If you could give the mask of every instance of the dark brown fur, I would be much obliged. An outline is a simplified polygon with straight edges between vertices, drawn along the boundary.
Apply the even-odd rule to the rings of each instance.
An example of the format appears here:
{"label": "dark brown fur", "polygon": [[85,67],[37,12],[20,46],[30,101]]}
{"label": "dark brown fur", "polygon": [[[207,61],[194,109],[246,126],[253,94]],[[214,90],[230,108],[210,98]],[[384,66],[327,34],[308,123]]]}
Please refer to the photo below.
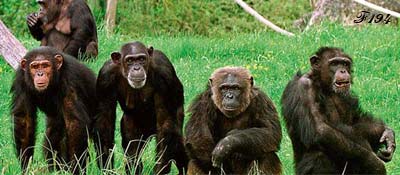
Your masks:
{"label": "dark brown fur", "polygon": [[[170,163],[171,159],[175,160],[180,174],[182,174],[187,165],[187,159],[184,151],[182,133],[184,113],[183,102],[184,102],[183,87],[175,72],[174,67],[164,53],[151,47],[147,48],[140,42],[126,43],[120,51],[112,54],[112,60],[107,61],[101,69],[97,81],[97,92],[100,103],[99,108],[100,113],[96,122],[96,128],[99,140],[97,144],[98,152],[102,154],[99,160],[100,166],[106,168],[107,164],[107,159],[111,160],[108,165],[112,166],[113,162],[109,150],[113,148],[114,144],[114,137],[117,102],[124,113],[121,122],[122,146],[126,152],[129,159],[126,169],[127,175],[134,168],[136,159],[139,158],[138,154],[143,147],[144,141],[152,135],[156,134],[157,144],[157,158],[161,158],[160,159],[153,172],[164,174],[170,172]],[[129,76],[129,72],[134,72],[140,70],[140,76],[145,72],[145,83],[143,87],[134,88],[128,83]],[[134,67],[129,67],[127,60],[129,59],[128,55],[135,55],[139,54],[146,55],[143,64],[133,64],[139,69],[134,71]],[[140,159],[134,173],[140,174],[142,170],[142,164]]]}
{"label": "dark brown fur", "polygon": [[[387,136],[389,141],[387,143],[388,148],[393,146],[394,142],[394,133],[381,121],[374,118],[371,114],[363,112],[360,107],[357,97],[350,94],[350,86],[345,90],[342,89],[336,90],[333,87],[335,79],[349,75],[349,83],[351,86],[351,64],[342,62],[335,66],[326,62],[334,57],[342,58],[353,60],[340,49],[336,48],[323,47],[310,59],[312,66],[312,71],[303,75],[299,73],[287,85],[282,97],[282,110],[288,132],[293,144],[295,162],[297,174],[340,174],[344,172],[347,174],[385,174],[386,170],[382,160],[389,161],[394,151],[389,153],[389,157],[382,156],[379,150],[380,142],[381,137]],[[347,71],[343,71],[342,75],[338,74],[338,70],[344,67]]]}
{"label": "dark brown fur", "polygon": [[[186,126],[186,135],[185,146],[190,159],[188,167],[188,174],[206,174],[210,172],[213,174],[220,174],[222,169],[228,174],[245,174],[249,172],[254,163],[257,163],[259,170],[264,174],[281,174],[281,164],[279,159],[276,154],[279,148],[281,140],[281,129],[277,113],[272,101],[260,90],[253,86],[253,79],[247,69],[235,67],[225,67],[217,70],[212,74],[210,82],[205,91],[198,95],[191,105],[189,110],[191,117]],[[222,97],[218,88],[228,74],[235,75],[237,82],[242,86],[242,92],[239,99],[241,101],[239,109],[229,118],[222,112],[223,110],[221,105]]]}
{"label": "dark brown fur", "polygon": [[96,57],[98,53],[97,34],[95,21],[90,9],[84,0],[43,0],[43,2],[48,4],[48,8],[43,8],[39,11],[28,15],[27,20],[29,30],[33,37],[39,41],[41,41],[41,46],[50,46],[54,47],[58,50],[78,58],[79,53],[83,53],[90,57]]}
{"label": "dark brown fur", "polygon": [[[79,170],[85,170],[87,153],[88,134],[91,130],[91,124],[96,112],[95,79],[93,72],[70,56],[57,51],[53,48],[47,47],[40,47],[29,52],[24,56],[27,66],[39,56],[43,56],[52,63],[52,67],[53,71],[50,83],[46,90],[38,92],[35,88],[28,66],[26,70],[18,69],[11,90],[13,95],[11,112],[14,120],[14,136],[17,154],[21,162],[22,170],[26,169],[29,159],[33,157],[33,153],[35,140],[36,119],[36,115],[38,108],[46,114],[46,137],[44,141],[44,150],[46,159],[51,169],[55,166],[59,169],[58,165],[62,164],[65,162],[70,164],[70,171],[75,174],[84,173]],[[55,67],[55,56],[60,54],[63,58],[62,66],[58,71]],[[56,159],[58,163],[54,162],[54,157],[53,153],[56,153]],[[81,158],[78,167],[76,157]]]}

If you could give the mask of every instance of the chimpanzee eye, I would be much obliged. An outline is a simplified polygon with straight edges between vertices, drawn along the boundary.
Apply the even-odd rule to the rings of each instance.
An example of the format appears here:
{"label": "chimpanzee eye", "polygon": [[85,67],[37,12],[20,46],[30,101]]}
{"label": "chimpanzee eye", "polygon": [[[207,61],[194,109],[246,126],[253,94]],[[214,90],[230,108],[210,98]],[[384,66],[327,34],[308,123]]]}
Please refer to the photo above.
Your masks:
{"label": "chimpanzee eye", "polygon": [[49,67],[49,65],[48,64],[44,64],[43,63],[42,68],[44,68],[44,69]]}
{"label": "chimpanzee eye", "polygon": [[139,61],[143,62],[145,59],[144,57],[141,57],[140,56]]}
{"label": "chimpanzee eye", "polygon": [[127,60],[126,58],[126,63],[128,64],[132,64],[133,63],[133,59],[132,58],[128,58]]}
{"label": "chimpanzee eye", "polygon": [[227,86],[223,86],[219,89],[223,91],[229,90],[228,89],[228,87]]}
{"label": "chimpanzee eye", "polygon": [[33,64],[32,66],[31,64],[31,69],[38,69],[39,67],[39,65],[37,64]]}

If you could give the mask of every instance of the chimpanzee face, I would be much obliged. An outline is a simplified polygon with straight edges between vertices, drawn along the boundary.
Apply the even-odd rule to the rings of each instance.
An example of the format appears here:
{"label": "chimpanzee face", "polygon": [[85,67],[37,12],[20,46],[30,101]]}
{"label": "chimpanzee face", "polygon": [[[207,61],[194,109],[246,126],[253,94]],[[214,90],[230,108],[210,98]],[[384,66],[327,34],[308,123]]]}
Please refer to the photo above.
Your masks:
{"label": "chimpanzee face", "polygon": [[235,117],[246,110],[250,103],[251,99],[251,91],[253,84],[253,78],[246,69],[239,67],[225,67],[217,70],[209,80],[212,91],[212,98],[215,104],[219,109],[226,117],[231,118]]}
{"label": "chimpanzee face", "polygon": [[343,94],[347,94],[350,92],[351,82],[351,60],[345,57],[335,57],[328,60],[330,73],[333,78],[332,81],[332,88],[335,93]]}
{"label": "chimpanzee face", "polygon": [[350,94],[350,90],[352,81],[351,76],[351,72],[352,60],[346,55],[341,51],[337,50],[327,50],[319,56],[314,56],[310,58],[314,71],[319,72],[320,77],[323,84],[331,88],[331,91],[337,94],[347,95]]}
{"label": "chimpanzee face", "polygon": [[55,56],[53,62],[51,58],[48,58],[44,55],[36,55],[32,58],[22,59],[21,62],[21,68],[29,75],[31,83],[33,83],[34,88],[39,92],[45,91],[49,86],[51,84],[52,80],[54,77],[54,71],[58,71],[61,67],[63,62],[63,58],[60,54]]}
{"label": "chimpanzee face", "polygon": [[150,62],[151,57],[153,52],[153,47],[146,48],[144,45],[137,43],[130,43],[122,47],[121,52],[114,52],[111,56],[114,63],[120,65],[123,76],[126,78],[129,84],[133,88],[138,89],[143,87],[146,83]]}
{"label": "chimpanzee face", "polygon": [[228,74],[226,78],[224,79],[223,83],[218,86],[220,95],[221,93],[222,99],[222,105],[224,110],[227,111],[235,111],[236,109],[240,107],[240,96],[242,93],[242,88],[243,88],[238,82],[237,77],[233,76],[232,74]]}
{"label": "chimpanzee face", "polygon": [[38,15],[39,19],[44,23],[46,23],[50,22],[54,20],[59,16],[61,9],[62,3],[61,5],[61,0],[37,0],[37,2],[40,6],[40,9]]}

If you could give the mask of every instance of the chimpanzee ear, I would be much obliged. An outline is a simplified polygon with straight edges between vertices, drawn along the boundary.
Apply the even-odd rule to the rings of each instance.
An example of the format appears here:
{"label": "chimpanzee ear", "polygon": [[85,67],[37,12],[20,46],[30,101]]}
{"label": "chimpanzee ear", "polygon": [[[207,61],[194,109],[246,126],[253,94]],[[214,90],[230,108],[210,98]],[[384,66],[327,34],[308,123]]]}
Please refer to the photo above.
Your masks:
{"label": "chimpanzee ear", "polygon": [[121,54],[118,52],[114,52],[111,54],[111,58],[113,62],[113,63],[118,64],[120,63]]}
{"label": "chimpanzee ear", "polygon": [[27,60],[23,58],[22,58],[20,62],[20,66],[23,71],[26,71],[26,64]]}
{"label": "chimpanzee ear", "polygon": [[310,62],[313,68],[318,68],[320,65],[319,66],[320,62],[320,58],[316,55],[312,55],[314,56],[310,57]]}
{"label": "chimpanzee ear", "polygon": [[213,81],[211,77],[209,80],[209,86],[212,87],[212,81]]}
{"label": "chimpanzee ear", "polygon": [[153,50],[154,52],[153,46],[149,46],[149,48],[147,50],[151,58],[153,55]]}
{"label": "chimpanzee ear", "polygon": [[250,80],[251,87],[255,86],[254,85],[254,80],[252,75],[249,80]]}
{"label": "chimpanzee ear", "polygon": [[62,56],[58,54],[56,55],[54,56],[56,57],[54,57],[56,61],[56,67],[58,71],[62,66],[63,62],[63,56]]}

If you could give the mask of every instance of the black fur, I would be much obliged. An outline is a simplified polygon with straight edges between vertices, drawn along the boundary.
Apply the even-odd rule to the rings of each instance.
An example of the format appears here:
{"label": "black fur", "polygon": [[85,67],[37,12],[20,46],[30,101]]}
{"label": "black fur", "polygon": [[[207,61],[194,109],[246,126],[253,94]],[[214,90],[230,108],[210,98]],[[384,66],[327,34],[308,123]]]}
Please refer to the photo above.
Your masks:
{"label": "black fur", "polygon": [[[296,174],[340,174],[344,172],[347,174],[385,174],[386,172],[384,165],[377,155],[380,144],[379,140],[385,130],[386,126],[382,121],[374,118],[371,114],[363,112],[359,104],[357,97],[353,95],[344,95],[336,94],[323,85],[321,78],[320,71],[313,69],[310,73],[304,74],[298,72],[288,84],[284,90],[281,102],[282,104],[282,111],[293,146],[296,170]],[[322,60],[320,64],[327,59],[335,56],[339,53],[343,55],[342,50],[338,50],[334,48],[322,48],[317,52],[317,56]]]}
{"label": "black fur", "polygon": [[[157,142],[157,149],[158,157],[162,154],[159,164],[155,168],[154,172],[163,174],[170,172],[170,160],[174,158],[181,175],[187,164],[187,159],[184,151],[182,134],[183,120],[184,116],[183,111],[184,96],[183,87],[177,76],[173,66],[165,54],[158,50],[154,50],[147,76],[146,83],[141,89],[134,89],[130,87],[126,78],[120,73],[121,65],[115,64],[111,60],[107,61],[101,69],[97,81],[97,92],[100,103],[99,108],[100,113],[96,122],[96,128],[98,132],[100,140],[97,147],[99,151],[103,153],[102,158],[99,163],[104,167],[108,166],[106,161],[111,156],[108,150],[113,149],[117,101],[124,113],[121,123],[122,145],[131,159],[136,157],[137,150],[141,150],[144,141],[152,135],[156,134]],[[134,160],[126,167],[127,173],[134,168]],[[141,161],[140,161],[135,173],[141,173],[142,167]],[[140,42],[126,44],[125,46],[138,44],[142,45]],[[112,166],[113,161],[109,162]]]}
{"label": "black fur", "polygon": [[[45,156],[49,164],[54,164],[52,157],[51,151],[58,151],[57,159],[63,162],[74,162],[74,154],[79,157],[84,156],[80,162],[81,168],[85,168],[85,161],[88,137],[87,133],[91,132],[92,122],[96,112],[95,80],[95,76],[92,71],[72,57],[62,53],[50,47],[43,46],[29,51],[24,58],[27,60],[27,65],[39,55],[43,55],[51,61],[55,66],[55,61],[54,56],[58,54],[63,56],[63,66],[58,70],[53,66],[53,76],[47,89],[43,92],[37,92],[34,87],[31,76],[28,69],[25,71],[20,68],[17,71],[11,90],[13,95],[12,100],[11,112],[14,120],[14,135],[17,155],[21,160],[21,166],[24,170],[27,165],[29,158],[33,156],[33,149],[35,138],[36,118],[37,108],[46,114],[47,127],[45,143]],[[79,173],[79,168],[76,168],[72,173]],[[63,150],[61,147],[67,147]],[[75,164],[71,167],[74,168]]]}

